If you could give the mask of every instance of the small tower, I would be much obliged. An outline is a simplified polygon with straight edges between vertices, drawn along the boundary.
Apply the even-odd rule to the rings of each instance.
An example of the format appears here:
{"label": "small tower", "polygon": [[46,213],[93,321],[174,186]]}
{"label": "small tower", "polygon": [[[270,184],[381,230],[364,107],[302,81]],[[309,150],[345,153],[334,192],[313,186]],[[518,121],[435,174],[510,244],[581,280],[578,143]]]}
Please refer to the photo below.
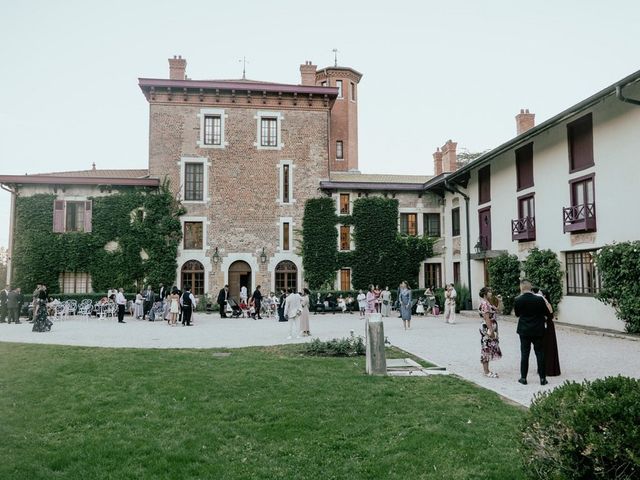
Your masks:
{"label": "small tower", "polygon": [[316,71],[316,86],[338,87],[341,91],[331,110],[330,130],[329,163],[331,171],[349,171],[358,169],[358,120],[357,116],[358,84],[363,75],[350,67],[341,67],[336,65]]}

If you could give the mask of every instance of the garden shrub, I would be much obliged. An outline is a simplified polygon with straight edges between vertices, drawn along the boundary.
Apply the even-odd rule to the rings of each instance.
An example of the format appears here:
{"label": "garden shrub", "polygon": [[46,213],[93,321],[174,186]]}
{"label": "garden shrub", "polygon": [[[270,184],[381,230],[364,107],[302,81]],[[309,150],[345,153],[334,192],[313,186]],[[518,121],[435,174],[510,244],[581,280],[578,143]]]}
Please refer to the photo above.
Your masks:
{"label": "garden shrub", "polygon": [[560,263],[555,252],[548,250],[539,250],[537,247],[530,250],[526,259],[523,263],[523,269],[526,277],[534,285],[544,290],[548,293],[550,302],[556,312],[563,295],[562,279],[563,275]]}
{"label": "garden shrub", "polygon": [[357,356],[365,355],[366,349],[362,336],[350,336],[352,337],[337,338],[327,341],[322,341],[318,338],[313,339],[312,341],[303,345],[303,353],[307,355],[316,356],[336,356],[340,357]]}
{"label": "garden shrub", "polygon": [[596,264],[601,276],[601,288],[597,298],[604,303],[615,308],[617,317],[626,322],[626,330],[630,333],[640,334],[640,241],[624,242],[606,246],[599,251],[596,256]]}
{"label": "garden shrub", "polygon": [[[468,301],[471,299],[471,293],[467,287],[459,284],[453,284],[457,294],[456,301],[456,313],[459,313],[461,309],[466,309]],[[443,299],[444,297],[444,289],[443,291]]]}
{"label": "garden shrub", "polygon": [[520,441],[520,450],[526,471],[532,478],[549,479],[640,479],[640,380],[618,376],[580,383],[568,382],[552,391],[538,394],[534,399],[524,423]]}
{"label": "garden shrub", "polygon": [[504,253],[497,257],[491,259],[488,265],[489,279],[489,285],[491,288],[494,296],[500,295],[502,297],[503,309],[502,313],[508,315],[512,312],[515,299],[520,293],[519,287],[521,266],[517,256]]}

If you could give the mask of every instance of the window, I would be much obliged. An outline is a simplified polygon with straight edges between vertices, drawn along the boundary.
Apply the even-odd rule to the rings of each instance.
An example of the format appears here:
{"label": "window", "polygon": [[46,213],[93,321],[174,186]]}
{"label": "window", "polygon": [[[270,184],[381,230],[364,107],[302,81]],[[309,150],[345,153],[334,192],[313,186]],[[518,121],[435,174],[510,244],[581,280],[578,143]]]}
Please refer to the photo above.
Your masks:
{"label": "window", "polygon": [[452,236],[459,236],[460,234],[460,209],[461,208],[457,207],[452,209],[451,213],[452,229]]}
{"label": "window", "polygon": [[354,101],[356,100],[356,86],[354,82],[350,82],[351,91],[350,89],[351,95],[351,100]]}
{"label": "window", "polygon": [[441,263],[424,263],[425,271],[425,286],[429,288],[429,287],[442,288],[441,271]]}
{"label": "window", "polygon": [[297,267],[292,261],[281,261],[275,268],[275,291],[283,290],[287,291],[291,289],[297,290]]}
{"label": "window", "polygon": [[261,117],[261,124],[260,145],[270,147],[278,147],[277,130],[277,118],[269,117]]}
{"label": "window", "polygon": [[196,145],[200,148],[224,148],[226,144],[224,136],[225,124],[225,110],[218,108],[202,108],[199,112],[199,138]]}
{"label": "window", "polygon": [[91,277],[88,273],[72,272],[62,272],[59,276],[60,293],[92,293],[92,286]]}
{"label": "window", "polygon": [[488,165],[478,170],[479,202],[478,200],[479,204],[487,203],[491,200],[490,183],[490,166]]}
{"label": "window", "polygon": [[347,268],[344,268],[340,270],[340,290],[344,291],[348,291],[351,290],[351,269]]}
{"label": "window", "polygon": [[185,163],[184,168],[184,177],[185,201],[203,201],[204,197],[204,163]]}
{"label": "window", "polygon": [[346,251],[350,250],[350,245],[351,241],[350,234],[350,227],[347,225],[343,225],[341,226],[340,227],[340,250],[342,251]]}
{"label": "window", "polygon": [[568,140],[570,172],[574,172],[586,169],[594,165],[593,148],[592,119],[592,115],[589,114],[567,125],[567,136]]}
{"label": "window", "polygon": [[424,234],[430,237],[441,237],[440,224],[440,213],[427,213],[423,215],[424,227]]}
{"label": "window", "polygon": [[338,89],[338,97],[336,98],[342,99],[343,97],[343,84],[342,80],[336,80],[336,86]]}
{"label": "window", "polygon": [[535,240],[536,236],[535,221],[535,205],[534,194],[530,194],[525,196],[520,197],[517,204],[518,210],[518,218],[511,221],[512,235],[512,240],[525,241],[530,241]]}
{"label": "window", "polygon": [[517,190],[520,190],[534,186],[533,165],[533,143],[530,143],[515,151],[516,159]]}
{"label": "window", "polygon": [[92,204],[91,200],[76,201],[54,200],[53,233],[76,232],[81,232],[90,233],[92,230]]}
{"label": "window", "polygon": [[349,214],[350,210],[350,194],[346,193],[347,194],[344,193],[340,194],[340,214],[344,215]]}
{"label": "window", "polygon": [[184,241],[183,245],[185,250],[201,250],[203,247],[203,222],[184,222]]}
{"label": "window", "polygon": [[340,159],[340,160],[344,159],[343,148],[343,141],[336,141],[336,159]]}
{"label": "window", "polygon": [[282,164],[282,176],[283,180],[282,187],[282,199],[283,203],[290,203],[290,164]]}
{"label": "window", "polygon": [[186,286],[191,286],[191,291],[194,296],[205,294],[205,276],[203,264],[196,260],[190,260],[183,265],[181,271],[181,282],[183,292]]}
{"label": "window", "polygon": [[571,206],[563,208],[564,232],[579,232],[596,231],[596,212],[594,183],[595,175],[590,175],[570,180],[570,188]]}
{"label": "window", "polygon": [[322,87],[326,87],[327,85],[327,81],[322,81],[321,84]]}
{"label": "window", "polygon": [[282,225],[282,242],[283,250],[287,251],[290,250],[290,223],[288,222],[283,222]]}
{"label": "window", "polygon": [[453,262],[453,274],[454,284],[460,284],[460,262]]}
{"label": "window", "polygon": [[528,195],[518,199],[518,214],[520,219],[531,218],[535,218],[535,208],[534,195]]}
{"label": "window", "polygon": [[218,115],[206,115],[204,119],[204,145],[221,145],[221,117]]}
{"label": "window", "polygon": [[566,260],[566,273],[567,295],[596,295],[600,290],[600,276],[594,260],[596,250],[589,250],[591,251],[565,252]]}
{"label": "window", "polygon": [[417,236],[417,213],[400,213],[400,230],[401,234],[412,236]]}

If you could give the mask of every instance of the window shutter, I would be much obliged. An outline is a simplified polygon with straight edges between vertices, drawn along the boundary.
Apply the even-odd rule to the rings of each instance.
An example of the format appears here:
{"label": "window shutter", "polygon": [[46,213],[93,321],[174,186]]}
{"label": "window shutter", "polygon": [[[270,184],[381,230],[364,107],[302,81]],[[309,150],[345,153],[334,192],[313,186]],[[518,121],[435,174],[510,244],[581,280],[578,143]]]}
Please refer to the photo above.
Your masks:
{"label": "window shutter", "polygon": [[65,202],[62,200],[54,200],[53,227],[53,233],[64,233],[65,206]]}
{"label": "window shutter", "polygon": [[92,231],[92,201],[88,199],[85,203],[84,227],[84,232],[87,233],[91,233]]}

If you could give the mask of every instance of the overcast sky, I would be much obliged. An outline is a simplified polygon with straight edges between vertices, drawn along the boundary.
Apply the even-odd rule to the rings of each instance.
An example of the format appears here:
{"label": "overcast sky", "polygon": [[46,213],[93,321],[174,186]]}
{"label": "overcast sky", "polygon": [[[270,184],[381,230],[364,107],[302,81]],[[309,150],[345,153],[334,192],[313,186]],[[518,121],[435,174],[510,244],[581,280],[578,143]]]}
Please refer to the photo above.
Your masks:
{"label": "overcast sky", "polygon": [[[167,58],[177,53],[186,58],[189,78],[240,78],[242,67],[238,60],[246,55],[248,79],[299,84],[299,65],[308,59],[322,67],[333,64],[333,48],[339,49],[338,62],[364,73],[359,89],[359,169],[366,173],[432,174],[432,152],[450,138],[471,152],[492,148],[515,135],[514,115],[524,106],[534,112],[539,123],[640,68],[640,1],[542,0],[351,1],[341,2],[215,0],[203,1],[54,1],[4,0],[0,12],[0,174],[18,174],[91,168],[92,161],[100,168],[146,168],[148,156],[148,105],[137,85],[137,77],[169,78]],[[8,245],[9,194],[0,190],[0,245]]]}

